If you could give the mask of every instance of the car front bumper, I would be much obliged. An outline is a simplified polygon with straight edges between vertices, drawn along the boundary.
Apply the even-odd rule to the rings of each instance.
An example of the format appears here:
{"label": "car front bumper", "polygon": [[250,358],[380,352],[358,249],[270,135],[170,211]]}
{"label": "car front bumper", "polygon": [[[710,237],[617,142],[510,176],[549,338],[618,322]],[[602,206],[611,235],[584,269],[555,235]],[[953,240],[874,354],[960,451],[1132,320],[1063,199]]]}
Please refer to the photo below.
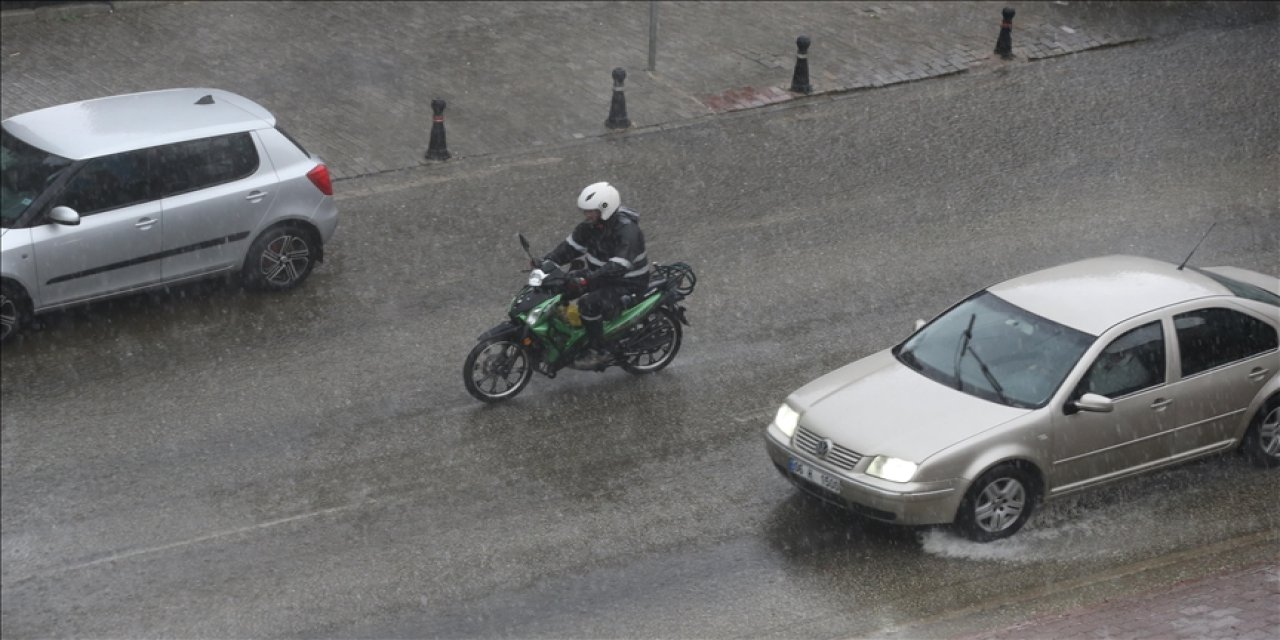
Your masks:
{"label": "car front bumper", "polygon": [[[962,496],[957,481],[897,483],[887,481],[862,473],[839,470],[819,459],[792,450],[787,437],[771,423],[765,435],[766,448],[773,463],[780,473],[800,489],[828,502],[876,520],[905,525],[921,525],[949,523],[953,521]],[[792,474],[790,463],[794,458],[839,479],[839,491],[833,491]]]}

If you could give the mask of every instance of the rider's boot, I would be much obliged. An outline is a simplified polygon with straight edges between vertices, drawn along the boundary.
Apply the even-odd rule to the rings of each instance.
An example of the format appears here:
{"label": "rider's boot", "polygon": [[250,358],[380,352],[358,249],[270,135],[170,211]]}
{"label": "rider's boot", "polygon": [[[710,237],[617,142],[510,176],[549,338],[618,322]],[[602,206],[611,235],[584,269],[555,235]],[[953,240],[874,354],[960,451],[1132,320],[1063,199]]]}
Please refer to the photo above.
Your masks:
{"label": "rider's boot", "polygon": [[580,368],[589,369],[597,368],[608,363],[612,358],[612,354],[604,347],[603,324],[603,317],[590,318],[583,316],[582,321],[587,334],[588,348],[574,360],[575,365]]}

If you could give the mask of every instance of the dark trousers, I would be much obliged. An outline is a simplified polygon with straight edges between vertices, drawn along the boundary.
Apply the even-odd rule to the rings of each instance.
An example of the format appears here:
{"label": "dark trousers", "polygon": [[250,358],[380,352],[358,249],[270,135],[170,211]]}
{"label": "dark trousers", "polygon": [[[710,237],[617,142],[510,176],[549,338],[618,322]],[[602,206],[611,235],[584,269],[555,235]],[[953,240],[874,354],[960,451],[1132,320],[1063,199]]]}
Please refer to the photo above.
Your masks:
{"label": "dark trousers", "polygon": [[622,297],[627,294],[636,294],[643,293],[645,284],[624,282],[607,284],[582,295],[578,300],[579,311],[588,335],[590,346],[599,348],[603,343],[603,321],[617,317],[622,310]]}

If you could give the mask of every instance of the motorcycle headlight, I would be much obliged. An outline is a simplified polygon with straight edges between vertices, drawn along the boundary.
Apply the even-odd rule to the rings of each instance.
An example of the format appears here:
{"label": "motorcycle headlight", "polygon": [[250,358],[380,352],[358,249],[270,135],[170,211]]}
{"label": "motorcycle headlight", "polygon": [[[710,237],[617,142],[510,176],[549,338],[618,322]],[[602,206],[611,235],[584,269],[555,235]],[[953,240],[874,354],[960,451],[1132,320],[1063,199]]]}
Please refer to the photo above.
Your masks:
{"label": "motorcycle headlight", "polygon": [[788,437],[792,437],[798,424],[799,413],[784,403],[778,410],[773,423]]}
{"label": "motorcycle headlight", "polygon": [[541,285],[546,275],[541,269],[535,269],[530,272],[528,283],[529,286],[537,287]]}
{"label": "motorcycle headlight", "polygon": [[918,465],[913,462],[887,456],[874,456],[867,469],[867,474],[893,482],[904,483],[909,482],[917,470]]}
{"label": "motorcycle headlight", "polygon": [[529,312],[526,317],[526,323],[531,326],[538,324],[546,312],[549,307],[544,305],[534,309]]}

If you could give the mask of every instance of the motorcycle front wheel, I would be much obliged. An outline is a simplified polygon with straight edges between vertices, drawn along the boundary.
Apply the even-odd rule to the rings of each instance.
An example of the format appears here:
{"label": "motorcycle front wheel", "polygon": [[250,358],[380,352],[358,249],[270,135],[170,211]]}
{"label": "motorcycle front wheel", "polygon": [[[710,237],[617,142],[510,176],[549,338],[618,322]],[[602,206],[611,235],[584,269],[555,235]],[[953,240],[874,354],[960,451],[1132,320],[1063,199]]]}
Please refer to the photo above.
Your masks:
{"label": "motorcycle front wheel", "polygon": [[634,335],[628,342],[638,347],[637,352],[626,356],[620,365],[628,373],[639,375],[654,373],[666,367],[674,358],[678,352],[682,341],[682,329],[680,323],[668,309],[659,308],[650,313],[643,321],[631,329]]}
{"label": "motorcycle front wheel", "polygon": [[523,346],[507,338],[491,338],[480,342],[472,349],[465,361],[463,376],[467,391],[474,397],[485,402],[494,403],[514,397],[528,384],[533,372],[530,354]]}

